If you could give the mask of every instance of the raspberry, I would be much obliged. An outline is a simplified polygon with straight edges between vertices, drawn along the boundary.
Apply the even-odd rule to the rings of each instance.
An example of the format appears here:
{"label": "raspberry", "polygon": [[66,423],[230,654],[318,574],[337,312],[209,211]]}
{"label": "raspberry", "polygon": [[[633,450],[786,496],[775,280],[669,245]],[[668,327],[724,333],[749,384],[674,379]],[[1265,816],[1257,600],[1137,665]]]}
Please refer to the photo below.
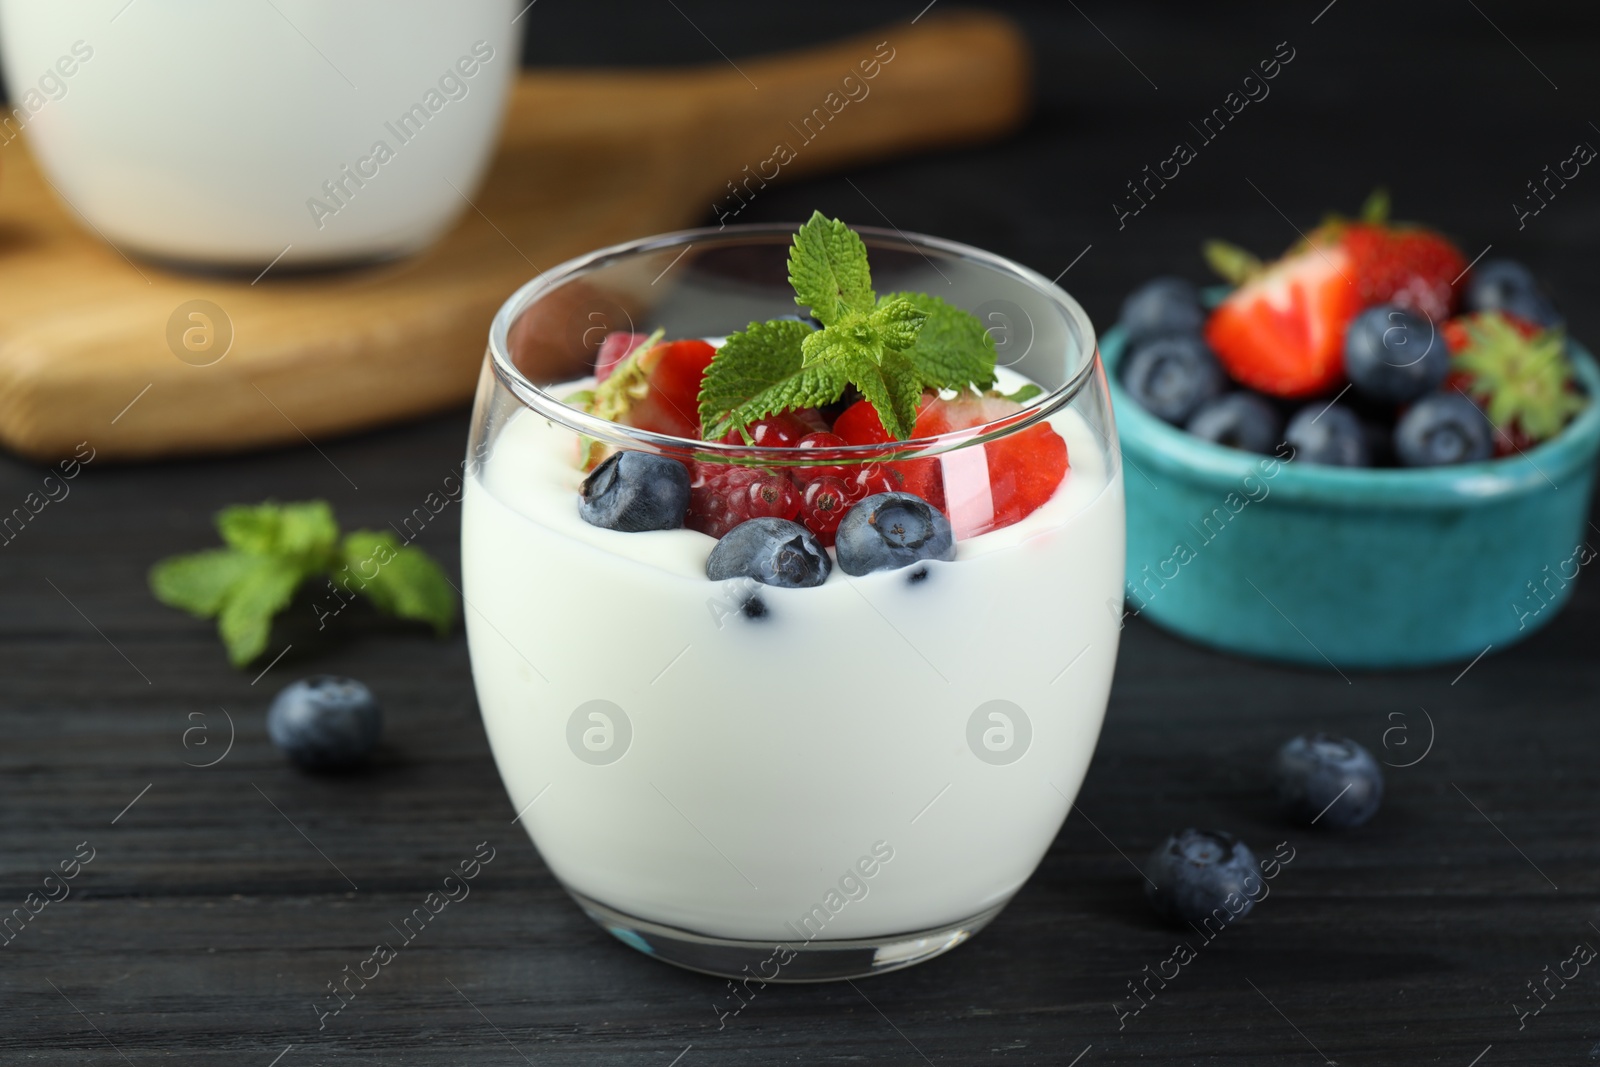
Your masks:
{"label": "raspberry", "polygon": [[714,463],[695,463],[685,525],[719,539],[742,522],[755,517],[775,517],[793,520],[799,512],[801,503],[800,493],[784,472]]}
{"label": "raspberry", "polygon": [[839,524],[853,502],[850,498],[850,487],[840,478],[829,476],[815,478],[806,486],[800,512],[800,521],[810,529],[824,547],[833,546]]}
{"label": "raspberry", "polygon": [[735,502],[735,483],[754,473],[746,468],[732,467],[722,464],[696,462],[692,470],[690,501],[684,525],[720,539],[743,519]]}

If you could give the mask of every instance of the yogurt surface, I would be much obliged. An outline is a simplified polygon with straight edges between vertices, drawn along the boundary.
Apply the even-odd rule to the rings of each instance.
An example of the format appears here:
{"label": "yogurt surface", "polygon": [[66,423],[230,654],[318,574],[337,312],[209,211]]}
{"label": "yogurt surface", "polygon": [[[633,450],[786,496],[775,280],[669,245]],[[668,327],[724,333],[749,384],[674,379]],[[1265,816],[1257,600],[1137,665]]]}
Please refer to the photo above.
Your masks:
{"label": "yogurt surface", "polygon": [[[1030,875],[1064,819],[1092,755],[1106,704],[1118,643],[1124,557],[1123,485],[1096,431],[1070,407],[1051,418],[1068,447],[1070,470],[1050,501],[1017,524],[957,542],[957,560],[929,563],[918,582],[905,570],[850,577],[837,567],[819,588],[783,589],[704,577],[713,538],[692,530],[623,533],[592,527],[579,518],[575,434],[526,409],[516,410],[464,492],[463,573],[471,663],[487,733],[515,809],[549,867],[568,887],[626,914],[706,935],[754,940],[878,938],[963,921],[1006,901]],[[753,592],[767,610],[757,619],[740,610]]]}

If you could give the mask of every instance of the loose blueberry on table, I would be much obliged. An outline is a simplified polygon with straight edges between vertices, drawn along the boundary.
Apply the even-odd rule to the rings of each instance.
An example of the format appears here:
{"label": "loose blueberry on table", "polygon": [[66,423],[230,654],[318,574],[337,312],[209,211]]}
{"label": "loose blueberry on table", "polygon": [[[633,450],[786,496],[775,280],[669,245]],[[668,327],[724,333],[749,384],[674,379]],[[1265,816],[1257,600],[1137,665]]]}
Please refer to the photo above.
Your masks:
{"label": "loose blueberry on table", "polygon": [[368,761],[382,733],[382,711],[370,689],[358,680],[319,674],[290,684],[278,693],[268,710],[267,725],[269,737],[294,763],[310,770],[336,770],[352,768]]}
{"label": "loose blueberry on table", "polygon": [[[896,445],[1008,420],[1043,390],[1031,384],[1007,396],[996,390],[995,344],[980,319],[925,293],[874,294],[864,243],[848,226],[817,213],[797,232],[788,263],[796,303],[810,312],[751,323],[719,344],[613,332],[599,346],[594,385],[566,399],[591,413],[631,427],[720,446],[667,456],[585,442],[578,462],[586,472],[578,512],[590,525],[635,535],[687,527],[716,539],[705,564],[710,580],[747,579],[778,588],[804,588],[824,584],[836,563],[849,576],[913,567],[908,581],[927,579],[930,561],[952,561],[957,553],[939,457],[905,458]],[[1047,421],[966,448],[983,449],[991,510],[981,532],[1017,523],[1051,499],[1069,472],[1066,443]],[[1151,386],[1190,408],[1219,391],[1223,374],[1193,334],[1201,322],[1193,287],[1178,281],[1166,297],[1151,297],[1136,310],[1152,329],[1170,330],[1179,352],[1151,371]],[[767,614],[766,602],[753,596],[744,614],[756,619]],[[765,449],[760,458],[739,456],[740,447]],[[793,463],[774,460],[777,449],[793,450]]]}
{"label": "loose blueberry on table", "polygon": [[1207,920],[1226,924],[1246,916],[1261,895],[1262,880],[1254,855],[1244,843],[1230,833],[1190,828],[1169,837],[1151,853],[1146,865],[1146,898],[1159,916],[1176,926],[1199,925]]}
{"label": "loose blueberry on table", "polygon": [[1383,796],[1383,778],[1380,766],[1367,749],[1352,740],[1323,733],[1312,733],[1293,738],[1278,750],[1273,763],[1273,781],[1277,797],[1286,814],[1295,822],[1335,829],[1349,829],[1367,822],[1377,811]]}
{"label": "loose blueberry on table", "polygon": [[[1287,443],[1297,462],[1352,467],[1388,464],[1416,467],[1474,462],[1524,451],[1558,434],[1587,402],[1566,352],[1562,318],[1525,266],[1502,258],[1471,266],[1454,243],[1424,226],[1389,222],[1387,195],[1375,192],[1355,220],[1331,216],[1271,263],[1226,242],[1208,242],[1203,251],[1214,270],[1234,288],[1208,313],[1196,288],[1183,279],[1162,276],[1138,288],[1124,301],[1120,323],[1127,343],[1118,374],[1128,396],[1153,415],[1209,442],[1253,452],[1274,452]],[[1278,412],[1286,404],[1298,405],[1278,440]]]}

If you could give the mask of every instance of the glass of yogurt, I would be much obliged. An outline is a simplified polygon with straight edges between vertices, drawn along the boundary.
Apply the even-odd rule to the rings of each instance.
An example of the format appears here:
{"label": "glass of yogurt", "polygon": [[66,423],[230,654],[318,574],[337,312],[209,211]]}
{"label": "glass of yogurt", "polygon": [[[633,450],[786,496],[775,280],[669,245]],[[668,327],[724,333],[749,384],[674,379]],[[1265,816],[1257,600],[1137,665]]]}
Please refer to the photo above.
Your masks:
{"label": "glass of yogurt", "polygon": [[[712,442],[611,421],[584,409],[607,337],[650,334],[715,343],[750,322],[796,314],[785,268],[794,227],[761,225],[681,232],[604,249],[546,271],[509,298],[494,320],[473,419],[464,490],[463,586],[472,669],[488,737],[514,810],[545,862],[586,913],[624,943],[670,963],[742,980],[745,998],[728,997],[734,1013],[759,983],[849,978],[900,968],[952,949],[991,921],[1030,876],[1065,819],[1092,756],[1107,702],[1119,639],[1124,561],[1123,475],[1092,323],[1073,299],[1036,272],[978,249],[929,237],[862,228],[877,291],[926,291],[977,315],[996,339],[997,391],[1025,399],[961,409],[977,413],[926,438],[839,446],[815,454],[739,440]],[[848,482],[892,465],[942,505],[954,547],[913,564],[851,575],[830,546],[825,580],[798,589],[706,574],[717,538],[695,527],[621,533],[580,517],[580,494],[597,458],[620,450],[682,462],[698,494],[733,467],[805,483],[797,458]],[[1044,437],[1063,463],[1042,486],[1033,442]],[[1032,492],[1026,515],[1008,503]]]}

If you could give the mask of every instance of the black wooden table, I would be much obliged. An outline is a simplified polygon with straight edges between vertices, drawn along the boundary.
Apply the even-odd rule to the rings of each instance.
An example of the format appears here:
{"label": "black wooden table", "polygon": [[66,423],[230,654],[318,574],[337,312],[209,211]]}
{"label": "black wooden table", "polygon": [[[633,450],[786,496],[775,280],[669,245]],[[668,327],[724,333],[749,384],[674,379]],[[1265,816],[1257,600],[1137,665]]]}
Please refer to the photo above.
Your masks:
{"label": "black wooden table", "polygon": [[[1580,943],[1600,947],[1596,588],[1586,574],[1564,616],[1524,645],[1435,671],[1339,676],[1249,663],[1197,650],[1135,619],[1127,629],[1103,739],[1076,808],[1032,881],[983,935],[938,962],[853,985],[771,988],[719,1028],[721,982],[652,963],[601,933],[564,896],[513,819],[478,722],[463,638],[440,641],[352,608],[319,633],[302,603],[274,641],[294,647],[263,676],[227,669],[209,627],[153,603],[143,577],[153,559],[212,542],[209,514],[231,501],[328,497],[346,524],[380,528],[407,515],[454,470],[464,448],[465,412],[431,422],[269,455],[116,469],[94,463],[0,550],[0,915],[33,900],[37,913],[0,948],[0,1062],[40,1064],[445,1064],[1024,1063],[1572,1065],[1600,1061],[1600,970],[1565,963]],[[1600,226],[1600,176],[1582,173],[1532,217],[1511,206],[1579,141],[1600,142],[1594,26],[1554,5],[1471,0],[1395,9],[1372,0],[1161,6],[1018,4],[1040,50],[1040,111],[1010,143],[764,191],[745,211],[750,222],[826,213],[971,241],[1057,275],[1104,324],[1127,287],[1158,270],[1201,276],[1199,240],[1220,235],[1272,252],[1327,208],[1353,209],[1373,184],[1389,184],[1399,209],[1536,267],[1591,344],[1600,319],[1589,298]],[[545,0],[525,15],[538,62],[639,62],[767,51],[917,13],[913,4],[736,5],[687,0],[622,12]],[[1250,919],[1216,937],[1162,986],[1178,937],[1150,920],[1134,865],[1165,833],[1188,824],[1233,829],[1265,853],[1284,840],[1295,856]],[[313,670],[353,674],[380,689],[390,716],[378,765],[354,778],[313,778],[291,771],[264,737],[263,710],[276,687]],[[1262,766],[1278,742],[1307,727],[1345,732],[1390,760],[1389,796],[1376,821],[1349,835],[1308,832],[1280,824],[1262,795]],[[322,1030],[317,1009],[335,983],[484,840],[497,851],[464,900],[449,907]],[[1295,54],[1260,98],[1202,146],[1191,127],[1280,50]],[[1177,140],[1196,142],[1198,155],[1135,216],[1124,185],[1169,156]],[[45,470],[0,460],[0,512],[42,486]],[[420,542],[457,573],[458,507],[430,522]],[[64,889],[43,879],[64,862],[78,874]]]}

